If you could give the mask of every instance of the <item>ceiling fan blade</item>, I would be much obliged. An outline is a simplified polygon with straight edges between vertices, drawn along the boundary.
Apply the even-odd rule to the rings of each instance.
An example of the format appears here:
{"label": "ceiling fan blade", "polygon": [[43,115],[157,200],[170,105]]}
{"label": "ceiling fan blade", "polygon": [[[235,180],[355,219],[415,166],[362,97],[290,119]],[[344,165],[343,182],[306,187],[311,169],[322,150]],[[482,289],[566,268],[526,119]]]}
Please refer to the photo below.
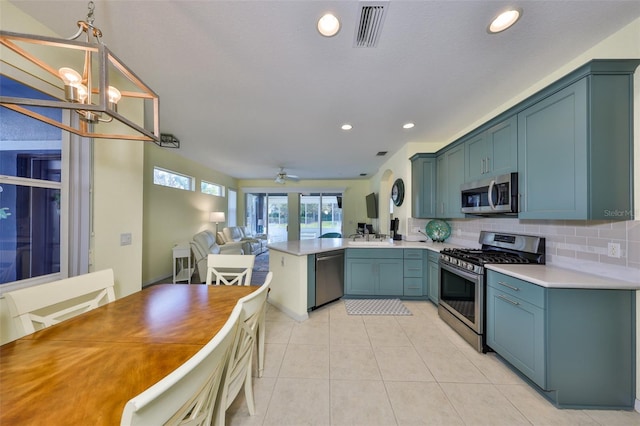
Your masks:
{"label": "ceiling fan blade", "polygon": [[287,174],[286,177],[288,179],[294,181],[298,181],[301,179],[298,176],[292,175]]}

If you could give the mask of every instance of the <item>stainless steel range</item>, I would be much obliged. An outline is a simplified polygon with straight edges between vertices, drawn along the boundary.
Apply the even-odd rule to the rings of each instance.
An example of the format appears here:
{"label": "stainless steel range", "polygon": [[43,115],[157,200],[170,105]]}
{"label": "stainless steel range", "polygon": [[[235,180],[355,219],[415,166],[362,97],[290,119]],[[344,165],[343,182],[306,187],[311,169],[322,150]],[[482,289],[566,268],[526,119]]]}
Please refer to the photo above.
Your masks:
{"label": "stainless steel range", "polygon": [[545,238],[533,236],[482,231],[479,238],[481,249],[443,249],[440,254],[439,264],[440,288],[438,312],[441,319],[447,323],[477,350],[483,353],[487,351],[484,334],[485,326],[486,293],[485,282],[486,271],[484,264],[545,264]]}

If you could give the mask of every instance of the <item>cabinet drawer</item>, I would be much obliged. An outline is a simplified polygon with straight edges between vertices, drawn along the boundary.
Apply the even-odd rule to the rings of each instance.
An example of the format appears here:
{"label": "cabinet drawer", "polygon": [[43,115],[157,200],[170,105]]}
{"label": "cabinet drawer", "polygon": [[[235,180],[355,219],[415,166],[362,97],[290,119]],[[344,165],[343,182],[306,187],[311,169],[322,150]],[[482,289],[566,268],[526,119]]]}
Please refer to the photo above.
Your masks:
{"label": "cabinet drawer", "polygon": [[423,249],[404,249],[404,259],[415,259],[422,260],[423,253]]}
{"label": "cabinet drawer", "polygon": [[489,270],[487,282],[488,286],[492,287],[506,295],[512,296],[544,309],[545,307],[545,289],[542,287],[535,284],[493,271]]}
{"label": "cabinet drawer", "polygon": [[423,264],[422,260],[408,260],[404,259],[404,277],[423,277]]}
{"label": "cabinet drawer", "polygon": [[385,249],[354,248],[350,248],[346,250],[346,258],[357,258],[374,259],[378,258],[389,259],[402,259],[404,250],[391,248]]}
{"label": "cabinet drawer", "polygon": [[423,282],[422,278],[404,278],[404,296],[421,296],[423,293]]}

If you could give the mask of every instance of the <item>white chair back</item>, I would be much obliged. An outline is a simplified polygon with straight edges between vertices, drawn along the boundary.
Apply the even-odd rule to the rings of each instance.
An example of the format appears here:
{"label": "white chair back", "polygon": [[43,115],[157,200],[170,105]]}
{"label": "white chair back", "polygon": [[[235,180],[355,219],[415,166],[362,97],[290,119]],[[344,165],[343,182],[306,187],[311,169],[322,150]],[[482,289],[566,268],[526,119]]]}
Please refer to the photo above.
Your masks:
{"label": "white chair back", "polygon": [[113,269],[103,270],[13,291],[4,294],[7,301],[10,314],[27,335],[36,331],[36,324],[39,328],[45,328],[82,313],[96,308],[102,303],[115,301]]}
{"label": "white chair back", "polygon": [[254,263],[255,263],[255,255],[209,254],[207,262],[207,269],[206,284],[210,286],[213,282],[217,285],[250,285]]}
{"label": "white chair back", "polygon": [[125,406],[121,420],[121,426],[140,425],[144,426],[155,425],[210,425],[214,415],[225,368],[229,358],[229,351],[234,340],[239,322],[242,307],[238,303],[226,323],[213,339],[209,342],[190,359],[163,379],[129,401]]}
{"label": "white chair back", "polygon": [[252,379],[253,353],[256,346],[256,334],[262,318],[265,307],[270,284],[274,272],[268,272],[263,285],[256,291],[242,298],[238,302],[242,309],[238,329],[231,350],[222,390],[218,415],[214,420],[215,424],[221,426],[225,425],[225,416],[226,410],[232,403],[244,385],[245,395],[250,416],[255,414],[255,405],[253,396]]}

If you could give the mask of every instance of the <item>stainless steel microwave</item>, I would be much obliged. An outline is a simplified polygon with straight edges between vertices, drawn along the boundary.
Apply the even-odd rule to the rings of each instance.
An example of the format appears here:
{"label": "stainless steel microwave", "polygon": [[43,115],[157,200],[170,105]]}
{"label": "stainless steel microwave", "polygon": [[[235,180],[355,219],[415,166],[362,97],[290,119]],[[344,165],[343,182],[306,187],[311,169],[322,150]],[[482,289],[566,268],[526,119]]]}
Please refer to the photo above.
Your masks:
{"label": "stainless steel microwave", "polygon": [[483,215],[498,214],[518,214],[518,177],[517,173],[510,173],[464,184],[461,185],[461,194],[462,200],[461,204],[463,213]]}

